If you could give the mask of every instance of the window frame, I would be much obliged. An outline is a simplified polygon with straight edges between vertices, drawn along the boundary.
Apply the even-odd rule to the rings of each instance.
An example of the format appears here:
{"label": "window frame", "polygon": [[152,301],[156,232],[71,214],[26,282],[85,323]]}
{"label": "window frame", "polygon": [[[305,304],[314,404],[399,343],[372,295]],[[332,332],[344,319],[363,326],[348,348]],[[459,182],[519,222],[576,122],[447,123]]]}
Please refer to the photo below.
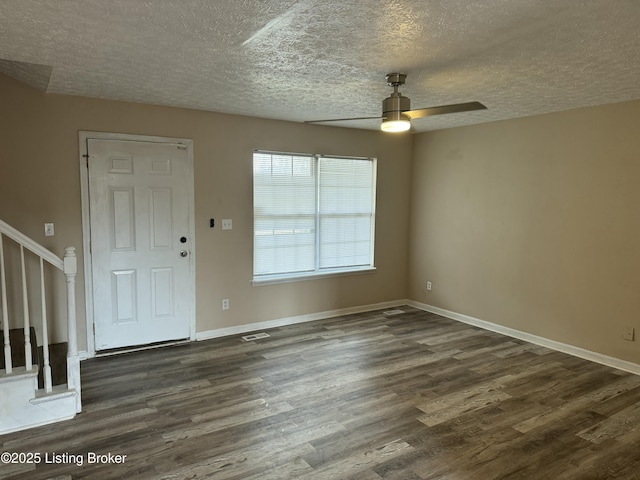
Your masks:
{"label": "window frame", "polygon": [[[260,150],[253,150],[252,155],[252,207],[253,211],[252,218],[252,279],[251,284],[254,286],[302,281],[306,280],[330,277],[372,273],[376,271],[375,260],[375,244],[377,189],[377,157],[363,157],[336,155],[329,155]],[[260,274],[256,274],[255,270],[256,264],[256,224],[255,203],[256,173],[255,154],[310,157],[313,161],[312,170],[315,176],[315,198],[314,225],[315,231],[314,260],[314,271],[307,270],[299,272]],[[371,162],[371,195],[370,214],[371,222],[369,236],[369,262],[365,265],[359,265],[343,267],[320,267],[320,252],[321,248],[320,239],[321,234],[320,229],[321,214],[320,209],[320,197],[322,188],[320,174],[320,162],[323,159],[365,160]]]}

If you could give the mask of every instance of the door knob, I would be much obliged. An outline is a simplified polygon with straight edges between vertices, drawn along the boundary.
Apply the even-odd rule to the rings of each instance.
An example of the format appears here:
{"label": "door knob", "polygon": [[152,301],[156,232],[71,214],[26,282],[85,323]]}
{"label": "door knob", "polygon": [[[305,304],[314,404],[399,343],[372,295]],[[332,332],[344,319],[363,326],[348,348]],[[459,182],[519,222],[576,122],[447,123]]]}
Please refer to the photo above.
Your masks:
{"label": "door knob", "polygon": [[182,257],[186,257],[188,254],[189,253],[185,250],[181,250],[180,252],[180,256]]}

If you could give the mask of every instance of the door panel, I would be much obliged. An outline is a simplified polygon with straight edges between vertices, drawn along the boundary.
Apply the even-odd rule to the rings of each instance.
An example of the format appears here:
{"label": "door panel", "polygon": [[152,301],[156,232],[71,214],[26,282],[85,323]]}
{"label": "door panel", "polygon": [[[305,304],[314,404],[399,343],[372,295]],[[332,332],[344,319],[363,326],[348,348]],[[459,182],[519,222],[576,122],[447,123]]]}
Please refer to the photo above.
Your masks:
{"label": "door panel", "polygon": [[135,238],[134,234],[135,230],[134,197],[134,188],[116,188],[110,187],[109,210],[110,213],[109,218],[111,224],[112,252],[127,250],[135,250]]}
{"label": "door panel", "polygon": [[149,212],[151,223],[150,234],[151,232],[150,243],[151,250],[168,249],[171,247],[171,242],[173,231],[172,226],[173,222],[170,214],[172,211],[172,193],[171,189],[164,188],[160,189],[150,189],[150,212]]}
{"label": "door panel", "polygon": [[137,322],[137,291],[136,270],[126,270],[124,271],[112,271],[112,296],[113,313],[112,324]]}
{"label": "door panel", "polygon": [[[162,341],[189,338],[193,305],[191,282],[193,265],[189,254],[194,243],[190,236],[190,218],[192,210],[189,193],[192,180],[186,149],[175,144],[114,140],[88,139],[89,167],[89,183],[95,343],[97,351],[127,346],[142,345]],[[180,243],[180,237],[186,237],[187,243]],[[183,250],[187,252],[187,256],[180,256]]]}

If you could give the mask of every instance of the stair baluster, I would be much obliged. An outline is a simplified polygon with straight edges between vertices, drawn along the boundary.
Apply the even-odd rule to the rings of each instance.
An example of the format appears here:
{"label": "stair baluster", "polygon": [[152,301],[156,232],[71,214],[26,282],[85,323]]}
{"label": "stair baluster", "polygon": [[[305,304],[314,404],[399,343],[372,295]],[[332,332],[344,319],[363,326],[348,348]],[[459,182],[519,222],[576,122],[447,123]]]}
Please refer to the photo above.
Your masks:
{"label": "stair baluster", "polygon": [[28,300],[27,282],[24,252],[24,246],[20,245],[21,264],[22,284],[23,315],[25,344],[25,369],[30,372],[33,368],[32,347],[30,337],[30,324]]}
{"label": "stair baluster", "polygon": [[12,365],[11,350],[9,332],[8,312],[7,295],[5,270],[4,253],[3,243],[4,238],[0,233],[0,284],[2,299],[2,321],[4,341],[5,372],[8,374],[12,373]]}
{"label": "stair baluster", "polygon": [[43,361],[44,387],[46,392],[49,393],[53,390],[52,381],[52,374],[49,356],[49,344],[47,318],[44,272],[44,263],[42,257],[40,257],[40,273],[42,320],[42,335]]}

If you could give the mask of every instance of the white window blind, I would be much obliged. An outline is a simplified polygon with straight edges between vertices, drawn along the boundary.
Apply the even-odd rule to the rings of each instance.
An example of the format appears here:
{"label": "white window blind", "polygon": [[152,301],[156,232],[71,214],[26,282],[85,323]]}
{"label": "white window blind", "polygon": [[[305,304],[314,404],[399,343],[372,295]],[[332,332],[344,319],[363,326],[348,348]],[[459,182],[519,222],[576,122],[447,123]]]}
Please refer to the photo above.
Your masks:
{"label": "white window blind", "polygon": [[346,158],[266,152],[257,151],[253,157],[254,199],[254,280],[300,277],[373,268],[373,246],[375,219],[375,199],[376,167],[375,159]]}

